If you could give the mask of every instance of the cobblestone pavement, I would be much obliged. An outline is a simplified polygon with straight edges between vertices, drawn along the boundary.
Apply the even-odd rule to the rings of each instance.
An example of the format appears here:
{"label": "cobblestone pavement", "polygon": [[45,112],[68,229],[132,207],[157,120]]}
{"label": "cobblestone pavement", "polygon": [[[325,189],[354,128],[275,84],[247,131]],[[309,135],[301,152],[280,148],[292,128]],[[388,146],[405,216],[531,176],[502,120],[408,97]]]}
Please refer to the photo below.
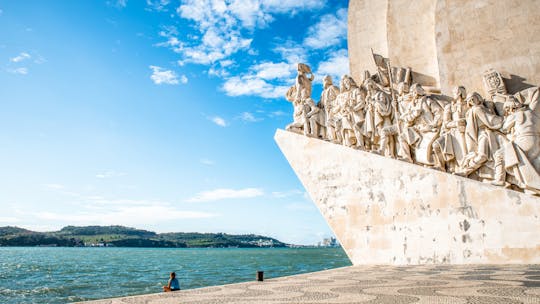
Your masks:
{"label": "cobblestone pavement", "polygon": [[249,282],[173,292],[102,300],[90,302],[95,304],[138,303],[156,304],[161,303],[196,303],[200,304],[229,303],[270,303],[274,304],[287,303],[386,303],[390,304],[421,303],[472,303],[476,304],[487,303],[540,303],[540,265],[454,265],[448,266],[433,265],[429,266],[354,266],[267,280],[263,282]]}

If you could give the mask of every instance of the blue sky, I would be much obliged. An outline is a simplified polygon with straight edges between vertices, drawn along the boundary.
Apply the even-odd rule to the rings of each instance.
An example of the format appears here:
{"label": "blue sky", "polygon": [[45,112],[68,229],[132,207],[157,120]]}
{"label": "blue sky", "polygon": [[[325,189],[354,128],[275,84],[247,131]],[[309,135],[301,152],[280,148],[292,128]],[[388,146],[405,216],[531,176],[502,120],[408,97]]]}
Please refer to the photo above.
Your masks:
{"label": "blue sky", "polygon": [[105,225],[118,224],[157,231],[190,231],[265,234],[291,243],[310,244],[333,235],[273,140],[275,130],[286,126],[292,119],[292,105],[282,97],[295,78],[295,62],[308,62],[315,72],[314,100],[319,98],[322,75],[331,74],[335,79],[348,71],[346,31],[348,1],[292,0],[200,0],[6,1],[0,1],[0,226],[13,225],[42,231],[58,229],[66,225]]}

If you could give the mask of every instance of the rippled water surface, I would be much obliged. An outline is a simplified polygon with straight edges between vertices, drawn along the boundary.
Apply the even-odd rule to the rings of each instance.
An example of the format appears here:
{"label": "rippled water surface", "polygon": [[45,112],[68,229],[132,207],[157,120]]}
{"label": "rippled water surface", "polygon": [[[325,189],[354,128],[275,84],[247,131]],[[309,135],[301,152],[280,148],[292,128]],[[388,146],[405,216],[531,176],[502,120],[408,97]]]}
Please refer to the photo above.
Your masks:
{"label": "rippled water surface", "polygon": [[159,292],[167,281],[169,272],[176,271],[182,289],[186,289],[254,280],[256,271],[264,270],[266,279],[351,265],[342,248],[311,248],[293,249],[287,248],[247,249],[215,249],[109,248],[49,248],[27,247],[0,247],[0,303],[60,303]]}

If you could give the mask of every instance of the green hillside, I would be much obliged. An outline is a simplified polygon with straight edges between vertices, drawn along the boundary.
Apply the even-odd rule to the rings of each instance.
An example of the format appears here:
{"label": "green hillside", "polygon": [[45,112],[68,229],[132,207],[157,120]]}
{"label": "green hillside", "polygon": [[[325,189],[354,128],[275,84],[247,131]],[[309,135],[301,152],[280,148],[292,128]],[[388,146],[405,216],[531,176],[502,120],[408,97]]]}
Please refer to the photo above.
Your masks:
{"label": "green hillside", "polygon": [[233,247],[247,248],[254,247],[285,247],[289,245],[272,238],[258,235],[235,235],[220,233],[164,233],[160,234],[150,231],[121,226],[67,226],[58,231],[48,232],[36,232],[16,227],[0,227],[0,246],[64,246],[68,247],[81,246],[145,247],[189,248],[212,247],[222,248]]}

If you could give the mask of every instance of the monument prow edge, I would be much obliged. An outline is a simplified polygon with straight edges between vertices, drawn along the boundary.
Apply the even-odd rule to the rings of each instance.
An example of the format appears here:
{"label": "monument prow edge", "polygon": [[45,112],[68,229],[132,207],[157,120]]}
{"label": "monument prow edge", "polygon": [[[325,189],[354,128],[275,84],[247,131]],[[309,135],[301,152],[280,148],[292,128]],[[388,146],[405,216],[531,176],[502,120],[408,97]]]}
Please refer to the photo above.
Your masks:
{"label": "monument prow edge", "polygon": [[282,130],[276,130],[275,140],[312,199],[330,226],[354,265],[379,264],[407,265],[412,264],[515,264],[540,263],[540,198],[523,193],[393,159]]}

